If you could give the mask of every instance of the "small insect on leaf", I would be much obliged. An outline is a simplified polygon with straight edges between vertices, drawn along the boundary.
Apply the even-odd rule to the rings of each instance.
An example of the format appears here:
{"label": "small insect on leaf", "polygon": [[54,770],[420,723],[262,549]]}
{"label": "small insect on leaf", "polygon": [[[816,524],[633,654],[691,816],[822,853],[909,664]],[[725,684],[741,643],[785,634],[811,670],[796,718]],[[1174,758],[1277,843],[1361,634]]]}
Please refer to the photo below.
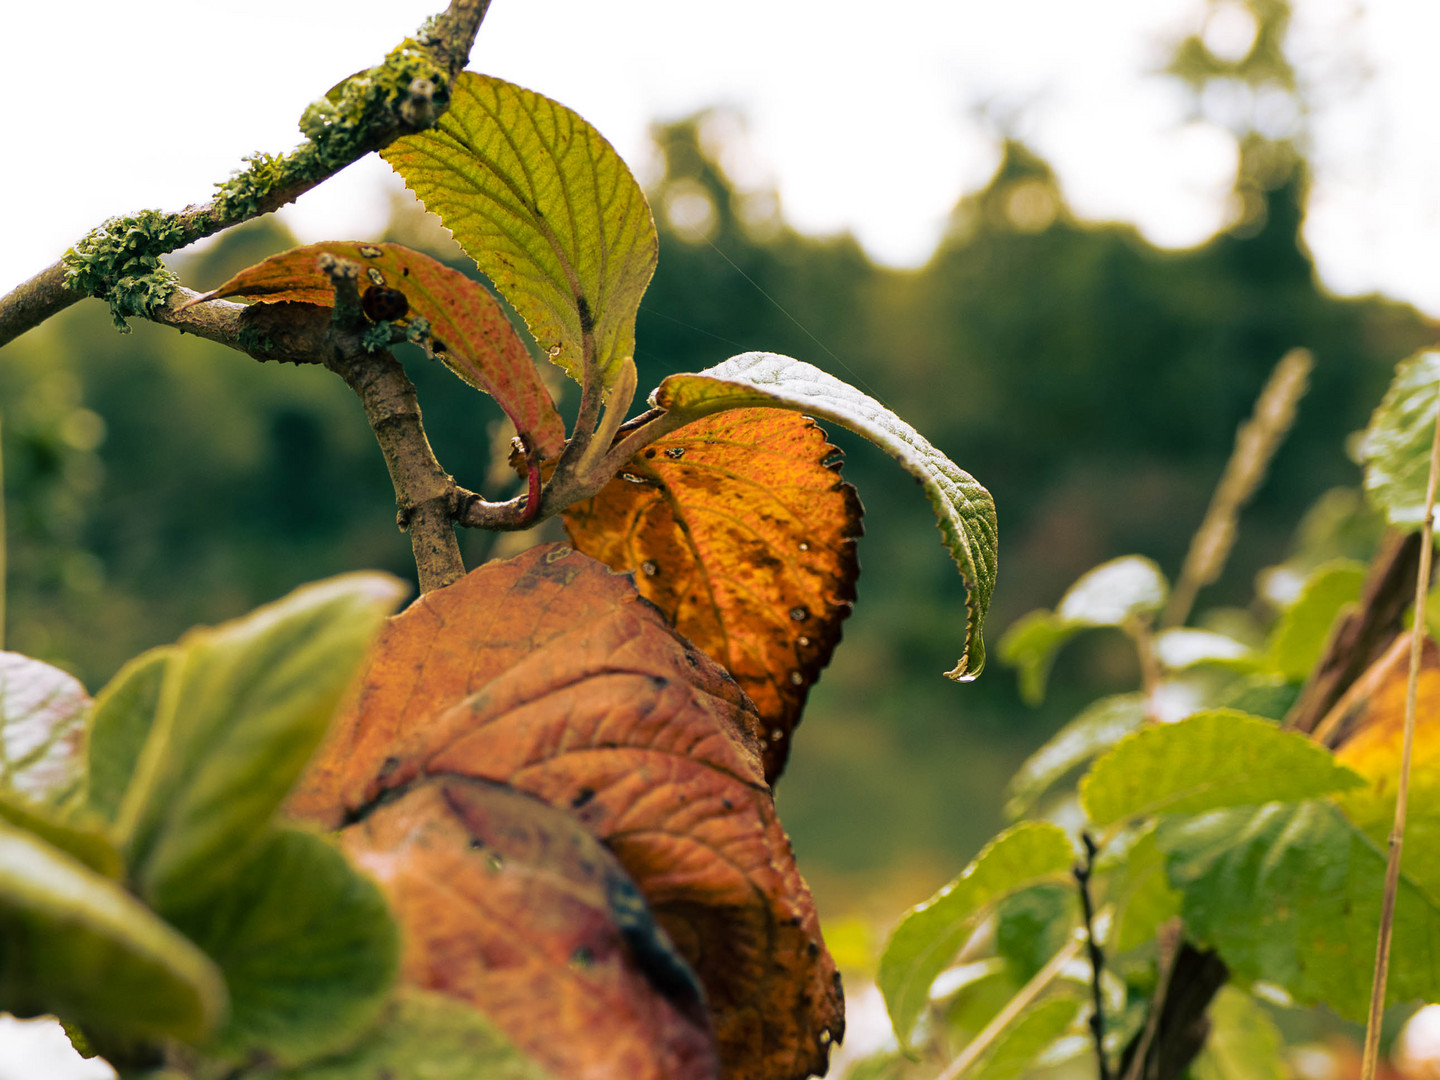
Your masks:
{"label": "small insect on leaf", "polygon": [[367,317],[372,321],[377,323],[400,320],[409,312],[409,302],[403,293],[398,290],[378,285],[372,285],[367,287],[361,298],[361,307]]}

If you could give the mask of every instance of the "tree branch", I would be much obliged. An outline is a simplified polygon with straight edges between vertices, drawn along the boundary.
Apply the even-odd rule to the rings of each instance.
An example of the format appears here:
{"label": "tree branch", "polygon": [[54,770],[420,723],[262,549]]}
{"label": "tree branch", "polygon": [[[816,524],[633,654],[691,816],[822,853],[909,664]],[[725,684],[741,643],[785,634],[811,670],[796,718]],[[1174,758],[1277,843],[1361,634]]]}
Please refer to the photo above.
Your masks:
{"label": "tree branch", "polygon": [[[428,63],[448,82],[464,68],[475,36],[491,0],[452,0],[448,9],[423,30],[420,39],[395,49],[382,64],[342,84],[356,87],[353,96],[339,95],[356,115],[334,115],[307,111],[302,121],[308,137],[300,147],[284,157],[253,159],[248,169],[222,185],[214,200],[165,217],[163,238],[153,237],[131,253],[154,258],[228,227],[278,209],[369,152],[384,148],[398,137],[431,126],[448,104],[448,94],[438,91],[433,80],[414,74]],[[0,299],[0,347],[87,295],[106,295],[107,286],[83,285],[76,289],[74,266],[61,259]],[[104,235],[105,225],[90,235]]]}

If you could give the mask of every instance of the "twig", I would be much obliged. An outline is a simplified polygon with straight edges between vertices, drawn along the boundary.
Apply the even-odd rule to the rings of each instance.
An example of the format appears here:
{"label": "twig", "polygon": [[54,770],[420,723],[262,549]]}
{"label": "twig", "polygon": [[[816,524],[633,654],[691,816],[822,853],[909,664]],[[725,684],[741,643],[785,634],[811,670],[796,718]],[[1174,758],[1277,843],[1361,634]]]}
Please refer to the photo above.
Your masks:
{"label": "twig", "polygon": [[[434,122],[446,103],[438,102],[422,116],[406,116],[403,106],[398,114],[377,116],[371,126],[355,132],[342,152],[314,154],[315,143],[308,142],[296,151],[272,163],[274,172],[284,177],[249,200],[217,200],[191,206],[176,216],[172,240],[149,254],[160,255],[231,226],[278,209],[373,150],[382,149],[397,138]],[[67,266],[59,260],[0,299],[0,347],[83,298],[83,294],[67,286]],[[475,36],[491,0],[452,0],[447,10],[435,19],[419,48],[454,77],[464,68]]]}
{"label": "twig", "polygon": [[1084,936],[1092,971],[1091,984],[1093,1008],[1089,1023],[1095,1044],[1099,1080],[1110,1080],[1111,1074],[1104,1044],[1105,1022],[1101,982],[1104,965],[1103,951],[1095,940],[1093,928],[1094,912],[1089,886],[1095,857],[1098,851],[1095,842],[1088,832],[1082,832],[1081,837],[1085,853],[1084,860],[1075,865],[1072,872],[1077,884],[1081,902]]}
{"label": "twig", "polygon": [[1010,1025],[1061,972],[1065,966],[1079,954],[1085,942],[1078,937],[1074,937],[1053,956],[1012,998],[935,1080],[954,1080],[978,1060]]}
{"label": "twig", "polygon": [[1294,420],[1296,405],[1305,390],[1313,359],[1306,349],[1293,349],[1280,360],[1258,398],[1252,416],[1238,428],[1234,449],[1200,526],[1194,536],[1164,614],[1161,627],[1182,625],[1187,619],[1199,590],[1219,577],[1233,545],[1239,511],[1256,491],[1274,454]]}
{"label": "twig", "polygon": [[1157,930],[1157,982],[1144,1029],[1135,1045],[1128,1069],[1124,1069],[1124,1080],[1139,1080],[1159,1028],[1160,1019],[1166,1005],[1170,981],[1183,941],[1183,928],[1178,916],[1161,925]]}
{"label": "twig", "polygon": [[1409,670],[1402,747],[1393,826],[1390,834],[1386,876],[1378,936],[1375,967],[1362,1063],[1361,1080],[1374,1080],[1378,1057],[1380,1033],[1383,1014],[1405,828],[1418,687],[1422,650],[1426,635],[1425,610],[1430,581],[1433,550],[1437,482],[1440,478],[1440,415],[1438,415],[1432,445],[1421,535],[1420,567],[1416,577],[1414,626],[1411,631]]}

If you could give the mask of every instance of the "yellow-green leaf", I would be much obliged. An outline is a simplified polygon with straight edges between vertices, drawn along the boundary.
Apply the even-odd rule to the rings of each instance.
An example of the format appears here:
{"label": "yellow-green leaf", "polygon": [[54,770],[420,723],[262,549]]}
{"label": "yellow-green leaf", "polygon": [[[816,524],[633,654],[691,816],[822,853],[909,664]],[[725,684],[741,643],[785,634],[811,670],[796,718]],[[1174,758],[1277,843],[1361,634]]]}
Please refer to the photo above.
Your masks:
{"label": "yellow-green leaf", "polygon": [[9,790],[34,801],[56,803],[78,788],[84,777],[83,747],[85,720],[92,701],[82,685],[74,677],[57,668],[14,652],[0,652],[0,790]]}
{"label": "yellow-green leaf", "polygon": [[651,210],[632,174],[607,141],[576,113],[548,98],[493,77],[465,71],[453,83],[451,105],[434,128],[395,141],[382,154],[526,321],[538,344],[578,382],[587,363],[594,363],[605,386],[613,384],[624,360],[634,354],[635,316],[656,264],[658,244]]}

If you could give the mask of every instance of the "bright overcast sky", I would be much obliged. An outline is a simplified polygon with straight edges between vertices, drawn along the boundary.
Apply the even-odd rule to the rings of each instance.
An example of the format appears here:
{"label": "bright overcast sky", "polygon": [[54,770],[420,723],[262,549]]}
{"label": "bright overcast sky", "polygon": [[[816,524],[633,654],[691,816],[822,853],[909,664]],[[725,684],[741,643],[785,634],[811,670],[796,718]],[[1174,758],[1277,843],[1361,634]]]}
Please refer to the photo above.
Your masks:
{"label": "bright overcast sky", "polygon": [[[472,55],[472,66],[557,98],[596,124],[644,179],[653,167],[646,126],[712,104],[736,105],[749,119],[749,158],[735,163],[743,181],[775,183],[787,218],[806,232],[853,231],[877,260],[900,266],[924,262],[956,197],[985,183],[996,162],[995,132],[982,117],[984,103],[1056,165],[1068,199],[1083,218],[1131,220],[1157,243],[1178,248],[1201,241],[1223,223],[1236,148],[1223,130],[1185,118],[1186,98],[1172,82],[1153,76],[1172,40],[1204,26],[1205,0],[828,0],[728,0],[723,4],[665,0],[495,0]],[[205,198],[247,150],[286,150],[299,140],[295,122],[304,105],[342,77],[375,62],[442,0],[124,0],[87,0],[60,6],[14,0],[0,7],[11,101],[0,180],[0,291],[31,275],[102,218],[148,206],[174,210]],[[1381,290],[1440,314],[1440,125],[1435,121],[1440,5],[1429,0],[1299,0],[1291,57],[1313,86],[1316,178],[1306,233],[1327,285],[1345,294]],[[371,157],[283,212],[302,240],[365,238],[384,224],[390,170]],[[1224,46],[1224,21],[1210,28]]]}

